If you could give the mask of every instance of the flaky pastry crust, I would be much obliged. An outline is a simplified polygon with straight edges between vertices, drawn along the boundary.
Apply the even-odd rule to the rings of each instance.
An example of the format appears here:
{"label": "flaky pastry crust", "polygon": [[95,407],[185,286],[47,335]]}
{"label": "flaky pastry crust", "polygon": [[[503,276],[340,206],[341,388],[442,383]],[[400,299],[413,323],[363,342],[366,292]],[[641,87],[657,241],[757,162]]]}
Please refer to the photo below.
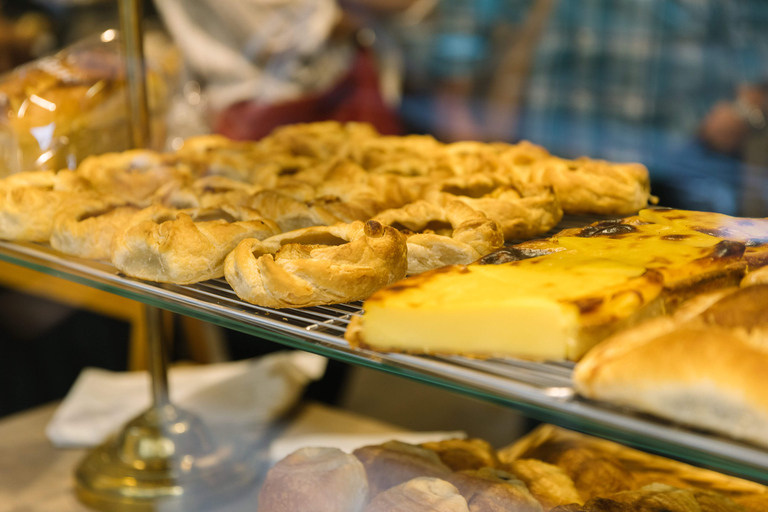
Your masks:
{"label": "flaky pastry crust", "polygon": [[405,230],[407,234],[408,256],[408,275],[415,274],[452,264],[469,264],[504,245],[504,238],[498,223],[449,194],[433,194],[430,200],[420,200],[398,209],[387,210],[374,217],[378,222]]}
{"label": "flaky pastry crust", "polygon": [[260,216],[257,212],[243,207],[223,206],[217,209],[194,209],[178,210],[159,205],[155,205],[139,212],[132,218],[128,226],[115,233],[111,246],[113,264],[127,275],[152,281],[180,284],[188,284],[223,276],[224,259],[241,240],[248,238],[267,238],[280,232],[275,222]]}
{"label": "flaky pastry crust", "polygon": [[407,263],[405,238],[396,230],[373,221],[364,222],[358,221],[350,224],[339,224],[327,227],[315,227],[282,234],[265,240],[249,239],[242,241],[226,259],[224,276],[240,298],[256,305],[276,308],[299,307],[354,301],[366,298],[376,290],[405,276]]}
{"label": "flaky pastry crust", "polygon": [[558,199],[550,187],[529,185],[522,187],[503,177],[484,174],[475,174],[470,176],[447,179],[437,183],[425,196],[429,197],[437,191],[448,192],[475,210],[482,212],[489,218],[498,222],[507,241],[532,237],[545,232],[554,227],[562,218],[563,212]]}
{"label": "flaky pastry crust", "polygon": [[117,198],[107,198],[96,197],[83,201],[73,201],[63,207],[55,217],[50,238],[50,243],[53,248],[67,254],[89,259],[109,260],[111,256],[110,248],[112,239],[115,233],[127,225],[140,208]]}
{"label": "flaky pastry crust", "polygon": [[70,202],[93,196],[85,182],[77,177],[72,171],[65,170],[58,173],[47,171],[37,171],[14,174],[0,181],[0,238],[5,240],[43,242],[49,241],[54,218],[61,208]]}
{"label": "flaky pastry crust", "polygon": [[649,175],[646,166],[634,163],[614,163],[586,158],[571,160],[554,157],[539,160],[532,165],[528,174],[528,179],[535,183],[552,186],[562,206],[564,212],[570,214],[627,215],[646,207],[651,200]]}

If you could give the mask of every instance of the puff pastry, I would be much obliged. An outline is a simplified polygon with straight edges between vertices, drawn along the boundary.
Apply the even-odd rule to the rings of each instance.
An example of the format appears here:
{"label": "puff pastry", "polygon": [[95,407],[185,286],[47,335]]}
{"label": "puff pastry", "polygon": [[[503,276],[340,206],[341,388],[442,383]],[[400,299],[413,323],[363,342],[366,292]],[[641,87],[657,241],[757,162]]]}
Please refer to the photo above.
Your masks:
{"label": "puff pastry", "polygon": [[88,181],[91,187],[99,194],[118,197],[128,202],[148,206],[158,189],[170,182],[176,182],[183,185],[188,183],[193,177],[191,169],[170,157],[150,150],[133,150],[120,153],[110,153],[86,158],[77,168],[76,173]]}
{"label": "puff pastry", "polygon": [[490,218],[498,222],[507,241],[516,239],[529,238],[547,231],[555,226],[562,218],[563,212],[558,199],[550,187],[528,185],[524,187],[517,186],[512,180],[487,174],[477,174],[469,176],[447,179],[437,183],[428,194],[432,193],[436,190],[453,194],[461,201]]}
{"label": "puff pastry", "polygon": [[406,240],[395,228],[383,226],[376,221],[358,222],[326,227],[314,227],[282,234],[265,240],[249,239],[242,241],[226,259],[225,277],[239,297],[254,304],[276,308],[299,307],[346,302],[364,299],[380,288],[404,277],[407,269]]}
{"label": "puff pastry", "polygon": [[647,168],[640,164],[631,163],[623,164],[585,158],[570,160],[554,157],[538,160],[521,174],[530,182],[553,187],[564,212],[570,214],[629,215],[647,206],[649,201],[654,201],[650,194],[650,182]]}
{"label": "puff pastry", "polygon": [[93,196],[85,181],[78,178],[72,171],[65,170],[58,173],[50,171],[38,171],[18,173],[0,181],[0,238],[8,240],[20,241],[47,242],[50,237],[54,218],[60,209],[70,201]]}
{"label": "puff pastry", "polygon": [[421,200],[408,204],[402,208],[386,210],[373,218],[379,222],[404,230],[407,235],[408,257],[408,275],[416,274],[451,264],[468,264],[501,247],[505,239],[497,222],[486,217],[483,213],[476,211],[453,196],[444,194],[432,194],[431,200]]}
{"label": "puff pastry", "polygon": [[129,276],[153,281],[180,284],[188,284],[223,276],[224,259],[241,240],[248,238],[263,239],[281,232],[275,223],[260,216],[257,212],[243,207],[223,206],[217,209],[192,209],[178,210],[159,205],[155,205],[139,212],[131,219],[128,226],[116,232],[111,243],[112,261],[115,266]]}
{"label": "puff pastry", "polygon": [[74,201],[63,207],[55,217],[50,238],[50,243],[53,248],[67,254],[89,259],[109,260],[111,256],[110,245],[115,232],[125,227],[141,208],[116,198],[103,198],[99,197],[83,201]]}

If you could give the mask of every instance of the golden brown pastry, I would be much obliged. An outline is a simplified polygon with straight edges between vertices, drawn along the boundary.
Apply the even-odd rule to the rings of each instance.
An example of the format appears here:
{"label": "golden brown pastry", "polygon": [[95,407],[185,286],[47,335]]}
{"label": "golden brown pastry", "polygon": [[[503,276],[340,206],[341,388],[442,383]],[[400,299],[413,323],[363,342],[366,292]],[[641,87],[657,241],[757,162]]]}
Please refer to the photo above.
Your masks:
{"label": "golden brown pastry", "polygon": [[482,468],[478,470],[468,470],[455,473],[448,478],[449,482],[456,486],[460,493],[467,501],[470,512],[502,512],[512,510],[519,512],[542,512],[542,507],[523,482],[507,472],[493,468]]}
{"label": "golden brown pastry", "polygon": [[487,441],[480,439],[474,438],[472,439],[453,439],[433,442],[423,443],[422,447],[436,452],[444,464],[451,468],[453,471],[472,470],[476,470],[485,467],[500,467],[500,462],[492,446]]}
{"label": "golden brown pastry", "polygon": [[483,213],[489,218],[497,221],[502,230],[505,240],[530,238],[546,232],[554,227],[562,218],[563,212],[558,199],[549,186],[527,185],[523,188],[511,179],[487,174],[477,174],[466,176],[446,179],[436,183],[428,194],[437,191],[445,192],[455,195],[457,199],[465,203],[472,208]]}
{"label": "golden brown pastry", "polygon": [[111,256],[111,242],[115,232],[125,227],[141,208],[116,198],[103,198],[99,197],[80,201],[73,201],[63,207],[55,217],[50,238],[50,243],[53,248],[67,254],[89,259],[109,260]]}
{"label": "golden brown pastry", "polygon": [[591,351],[577,367],[574,376],[575,388],[583,395],[649,412],[675,421],[768,446],[768,388],[765,384],[765,368],[768,362],[768,285],[759,284],[703,297],[675,315],[619,333]]}
{"label": "golden brown pastry", "polygon": [[241,240],[248,238],[266,238],[280,232],[274,221],[263,218],[255,211],[242,207],[225,206],[215,209],[193,209],[179,210],[157,205],[138,212],[126,227],[116,232],[111,243],[112,261],[115,266],[127,275],[153,281],[180,284],[188,284],[223,276],[223,267],[225,258]]}
{"label": "golden brown pastry", "polygon": [[458,264],[469,264],[503,245],[504,237],[496,221],[489,219],[482,213],[473,209],[449,194],[442,193],[433,195],[429,200],[421,200],[408,204],[402,208],[386,210],[373,218],[379,222],[401,229],[407,233],[408,256],[408,274],[413,275],[447,265]]}
{"label": "golden brown pastry", "polygon": [[[698,496],[702,493],[714,493],[728,498],[750,512],[763,512],[768,509],[768,488],[762,485],[689,465],[659,456],[649,454],[609,441],[588,436],[550,425],[543,425],[511,445],[499,451],[499,458],[506,463],[520,459],[536,458],[557,465],[570,476],[576,471],[593,473],[585,478],[573,478],[583,499],[595,498],[594,502],[573,510],[581,512],[603,509],[594,507],[599,498],[612,495],[611,489],[621,488],[625,491],[634,491],[653,484],[662,484],[692,491],[699,500],[708,500]],[[590,480],[595,481],[604,491],[595,492],[590,491]],[[598,480],[601,474],[609,478],[607,486]],[[590,460],[603,462],[593,469],[589,465]],[[553,509],[559,512],[567,510],[567,505]],[[606,470],[613,468],[613,478]]]}
{"label": "golden brown pastry", "polygon": [[396,441],[391,441],[381,445],[363,447],[352,452],[364,465],[367,473],[371,495],[374,496],[391,488],[418,477],[430,477],[446,479],[452,474],[451,469],[442,462],[435,452],[413,445]]}
{"label": "golden brown pastry", "polygon": [[0,239],[20,241],[46,242],[50,237],[54,217],[67,202],[92,196],[86,183],[71,172],[66,170],[58,173],[47,171],[36,171],[14,174],[0,181]]}
{"label": "golden brown pastry", "polygon": [[368,502],[368,486],[365,471],[362,465],[355,457],[335,448],[319,448],[310,447],[300,449],[280,461],[268,472],[258,498],[258,511],[266,512],[360,512]]}
{"label": "golden brown pastry", "polygon": [[329,226],[341,222],[339,218],[320,204],[315,204],[302,198],[298,198],[294,195],[296,188],[289,189],[265,189],[258,192],[244,202],[247,206],[258,211],[266,217],[274,220],[283,232],[287,232],[315,226]]}
{"label": "golden brown pastry", "polygon": [[162,154],[148,150],[133,150],[120,153],[110,153],[86,158],[78,167],[76,171],[78,175],[88,181],[91,187],[99,194],[118,197],[133,204],[148,206],[160,188],[174,182],[182,186],[189,183],[193,177],[191,169],[187,166],[174,161]]}
{"label": "golden brown pastry", "polygon": [[556,466],[536,459],[515,459],[505,465],[505,469],[523,482],[528,488],[531,493],[541,504],[545,512],[559,505],[576,504],[581,504],[582,500],[573,481],[563,470]]}
{"label": "golden brown pastry", "polygon": [[248,239],[240,243],[226,259],[225,277],[240,298],[257,305],[276,308],[299,307],[346,302],[364,299],[380,288],[405,277],[407,265],[405,238],[396,230],[373,221],[364,222],[358,221],[350,224],[338,224],[334,226],[308,228],[290,232],[264,240]]}
{"label": "golden brown pastry", "polygon": [[364,512],[470,512],[466,501],[452,484],[438,478],[420,477],[408,481],[375,496]]}
{"label": "golden brown pastry", "polygon": [[552,186],[565,214],[630,215],[645,207],[651,199],[650,192],[650,182],[647,169],[642,164],[622,164],[584,158],[569,160],[555,157],[551,157],[534,162],[522,179],[537,184]]}

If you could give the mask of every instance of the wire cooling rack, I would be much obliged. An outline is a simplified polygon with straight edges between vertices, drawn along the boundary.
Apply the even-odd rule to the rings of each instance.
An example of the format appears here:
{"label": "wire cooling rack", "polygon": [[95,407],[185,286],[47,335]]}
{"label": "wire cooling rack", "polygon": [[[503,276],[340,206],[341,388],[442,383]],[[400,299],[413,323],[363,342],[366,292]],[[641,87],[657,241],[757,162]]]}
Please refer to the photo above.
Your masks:
{"label": "wire cooling rack", "polygon": [[65,256],[45,245],[0,241],[0,259],[137,300],[182,314],[198,318],[284,344],[351,363],[375,368],[516,408],[539,419],[622,442],[755,480],[768,482],[768,450],[679,426],[641,414],[584,399],[575,393],[571,379],[573,364],[569,362],[534,362],[509,358],[480,360],[459,356],[426,356],[392,353],[383,353],[351,348],[342,337],[352,316],[361,315],[361,303],[279,310],[256,306],[240,300],[223,278],[186,286],[152,283],[124,276],[109,264]]}

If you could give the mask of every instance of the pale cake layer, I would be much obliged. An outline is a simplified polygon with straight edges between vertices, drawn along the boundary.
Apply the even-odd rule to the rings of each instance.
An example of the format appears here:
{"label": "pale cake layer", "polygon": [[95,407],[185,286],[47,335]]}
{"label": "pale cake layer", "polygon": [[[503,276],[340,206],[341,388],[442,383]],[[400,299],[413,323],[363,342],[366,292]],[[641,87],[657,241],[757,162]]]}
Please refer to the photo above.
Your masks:
{"label": "pale cake layer", "polygon": [[[382,350],[483,355],[511,355],[540,359],[560,359],[580,356],[588,347],[583,346],[582,328],[594,312],[590,311],[593,303],[609,304],[612,317],[623,318],[654,298],[661,290],[660,282],[647,274],[643,267],[585,257],[579,254],[559,254],[507,265],[452,267],[418,276],[382,290],[369,299],[364,306],[364,344]],[[623,295],[617,292],[628,287],[643,290],[640,294]]]}

